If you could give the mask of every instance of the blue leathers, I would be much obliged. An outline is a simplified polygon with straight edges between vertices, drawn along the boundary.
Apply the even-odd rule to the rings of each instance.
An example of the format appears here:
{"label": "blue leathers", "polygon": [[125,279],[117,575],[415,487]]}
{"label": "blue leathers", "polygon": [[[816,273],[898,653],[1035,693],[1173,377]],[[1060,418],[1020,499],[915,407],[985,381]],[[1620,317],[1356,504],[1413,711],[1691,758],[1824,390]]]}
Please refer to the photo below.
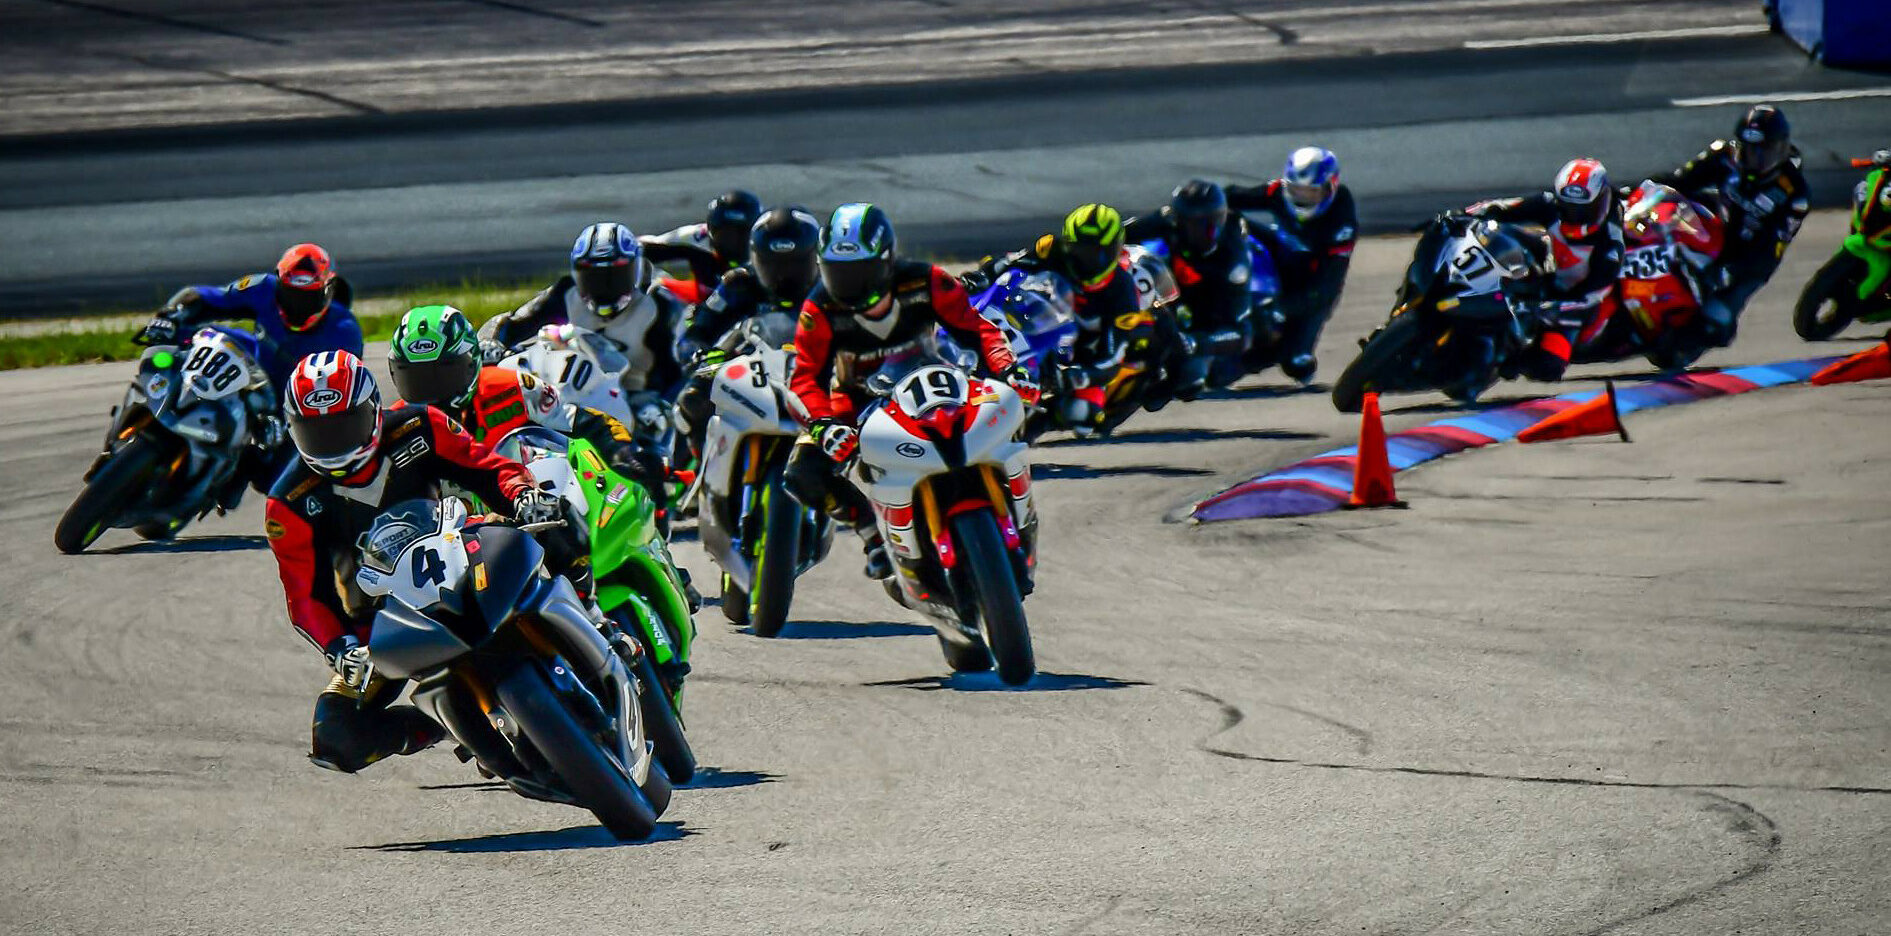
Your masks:
{"label": "blue leathers", "polygon": [[177,322],[176,340],[183,340],[191,330],[206,322],[233,319],[254,319],[265,352],[262,364],[274,387],[280,391],[298,362],[309,353],[343,350],[359,356],[364,351],[362,330],[347,304],[353,297],[345,282],[338,282],[335,297],[324,314],[306,331],[289,330],[275,303],[277,276],[272,273],[248,274],[222,287],[203,285],[186,287],[173,297],[162,317]]}

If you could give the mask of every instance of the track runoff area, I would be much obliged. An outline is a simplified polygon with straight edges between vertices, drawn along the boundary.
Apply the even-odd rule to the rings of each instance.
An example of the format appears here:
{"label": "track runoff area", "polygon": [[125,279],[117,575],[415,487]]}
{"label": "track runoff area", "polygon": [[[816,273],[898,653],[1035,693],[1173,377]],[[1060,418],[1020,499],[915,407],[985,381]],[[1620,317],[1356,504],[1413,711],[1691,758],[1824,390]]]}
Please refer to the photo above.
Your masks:
{"label": "track runoff area", "polygon": [[[1891,523],[1882,427],[1886,382],[1784,387],[1629,414],[1632,435],[1489,446],[1397,477],[1407,509],[1192,525],[1163,517],[1273,467],[1354,443],[1358,422],[1270,377],[1132,421],[1110,442],[1051,440],[1034,453],[1043,522],[1041,586],[1028,604],[1043,674],[1024,692],[945,675],[928,632],[860,576],[846,544],[805,579],[785,640],[761,641],[704,614],[688,710],[705,779],[679,793],[652,843],[618,847],[582,813],[497,792],[442,751],[392,760],[345,779],[305,763],[308,703],[326,676],[286,629],[257,504],[192,527],[176,545],[140,545],[119,533],[84,558],[54,555],[49,534],[123,389],[125,364],[0,373],[0,535],[14,549],[1,571],[1,796],[7,805],[0,928],[33,933],[461,930],[471,932],[1491,932],[1875,932],[1891,912],[1881,882],[1891,833],[1881,550]],[[1841,214],[1818,212],[1743,319],[1739,343],[1701,363],[1732,368],[1865,350],[1876,335],[1808,347],[1790,332],[1790,302],[1845,231]],[[1319,353],[1329,375],[1384,314],[1410,239],[1367,240]],[[1497,404],[1653,379],[1633,363],[1579,368],[1566,386],[1503,385]],[[1384,397],[1388,433],[1463,415],[1436,396]],[[686,541],[678,557],[706,582],[715,569]]]}

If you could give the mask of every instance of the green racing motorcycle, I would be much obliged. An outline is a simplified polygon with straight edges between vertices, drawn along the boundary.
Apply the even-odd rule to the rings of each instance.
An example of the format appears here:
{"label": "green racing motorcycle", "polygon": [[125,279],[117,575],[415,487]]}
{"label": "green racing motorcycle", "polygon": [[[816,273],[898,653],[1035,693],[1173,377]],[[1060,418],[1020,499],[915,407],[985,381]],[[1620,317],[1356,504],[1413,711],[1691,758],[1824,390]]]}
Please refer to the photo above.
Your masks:
{"label": "green racing motorcycle", "polygon": [[1872,169],[1856,189],[1850,230],[1839,250],[1809,280],[1795,306],[1794,328],[1802,338],[1811,341],[1829,340],[1854,321],[1873,323],[1891,321],[1891,150],[1880,150],[1870,159],[1852,159],[1853,167]]}
{"label": "green racing motorcycle", "polygon": [[674,783],[687,783],[696,770],[694,754],[684,733],[681,715],[683,685],[695,630],[682,580],[658,527],[655,505],[639,484],[612,469],[592,443],[567,437],[537,425],[515,430],[494,446],[495,452],[526,465],[540,485],[563,498],[574,511],[584,517],[597,606],[627,635],[635,638],[633,669],[643,685],[658,688],[655,697],[640,699],[647,735],[655,742],[657,758]]}

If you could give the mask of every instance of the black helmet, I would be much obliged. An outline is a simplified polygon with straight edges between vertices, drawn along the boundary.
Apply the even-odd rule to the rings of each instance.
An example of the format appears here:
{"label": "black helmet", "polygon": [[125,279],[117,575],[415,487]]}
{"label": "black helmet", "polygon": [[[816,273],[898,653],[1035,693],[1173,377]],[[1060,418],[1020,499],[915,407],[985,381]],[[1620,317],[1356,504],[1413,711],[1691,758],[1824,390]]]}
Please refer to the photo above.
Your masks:
{"label": "black helmet", "polygon": [[799,304],[813,288],[819,275],[817,258],[820,250],[821,228],[816,218],[803,207],[775,208],[765,214],[753,225],[748,240],[752,265],[763,288],[777,301]]}
{"label": "black helmet", "polygon": [[1181,247],[1191,254],[1204,255],[1212,252],[1228,219],[1229,209],[1225,193],[1219,185],[1205,180],[1193,179],[1174,189],[1169,207]]}
{"label": "black helmet", "polygon": [[1742,174],[1750,178],[1768,175],[1778,170],[1787,160],[1790,150],[1790,129],[1783,112],[1773,105],[1760,104],[1752,107],[1736,126],[1732,142],[1736,165]]}
{"label": "black helmet", "polygon": [[756,195],[744,190],[730,190],[709,202],[706,226],[711,246],[717,255],[732,266],[743,264],[749,259],[749,232],[763,211],[762,203]]}
{"label": "black helmet", "polygon": [[821,280],[827,294],[838,307],[855,312],[866,311],[888,298],[893,281],[895,234],[889,219],[882,209],[869,203],[850,203],[838,207],[821,233],[819,266]]}

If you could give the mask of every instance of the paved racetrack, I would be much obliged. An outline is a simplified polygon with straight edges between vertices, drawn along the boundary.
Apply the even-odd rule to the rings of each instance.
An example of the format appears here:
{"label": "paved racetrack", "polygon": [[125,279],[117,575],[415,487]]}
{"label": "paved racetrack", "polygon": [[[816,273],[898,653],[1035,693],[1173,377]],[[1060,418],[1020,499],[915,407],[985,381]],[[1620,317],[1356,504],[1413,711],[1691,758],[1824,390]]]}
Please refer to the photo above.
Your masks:
{"label": "paved racetrack", "polygon": [[[933,639],[859,574],[850,541],[805,581],[787,637],[767,642],[729,627],[707,607],[687,711],[708,787],[678,792],[661,841],[613,847],[585,814],[499,792],[440,749],[343,778],[306,764],[308,712],[325,671],[287,626],[255,503],[160,547],[110,533],[94,555],[56,556],[49,539],[129,369],[124,364],[0,374],[0,595],[0,879],[0,930],[25,933],[1623,933],[1873,933],[1891,919],[1891,741],[1883,552],[1891,526],[1882,383],[1770,391],[1636,414],[1633,445],[1591,440],[1473,451],[1400,477],[1411,510],[1192,527],[1161,522],[1163,511],[1253,472],[1342,442],[1355,428],[1319,394],[1286,393],[1274,380],[1135,420],[1110,444],[1049,444],[1036,453],[1044,531],[1039,592],[1027,603],[1044,671],[1029,692],[947,679]],[[1803,346],[1786,325],[1790,297],[1836,242],[1843,220],[1821,213],[1747,315],[1738,346],[1708,363],[1763,362],[1863,346]],[[1363,244],[1345,303],[1321,350],[1327,378],[1380,316],[1409,244],[1402,237]],[[1395,427],[1436,417],[1431,396],[1393,400]],[[698,548],[678,550],[701,582],[714,580]],[[1585,373],[1639,373],[1631,363]]]}

